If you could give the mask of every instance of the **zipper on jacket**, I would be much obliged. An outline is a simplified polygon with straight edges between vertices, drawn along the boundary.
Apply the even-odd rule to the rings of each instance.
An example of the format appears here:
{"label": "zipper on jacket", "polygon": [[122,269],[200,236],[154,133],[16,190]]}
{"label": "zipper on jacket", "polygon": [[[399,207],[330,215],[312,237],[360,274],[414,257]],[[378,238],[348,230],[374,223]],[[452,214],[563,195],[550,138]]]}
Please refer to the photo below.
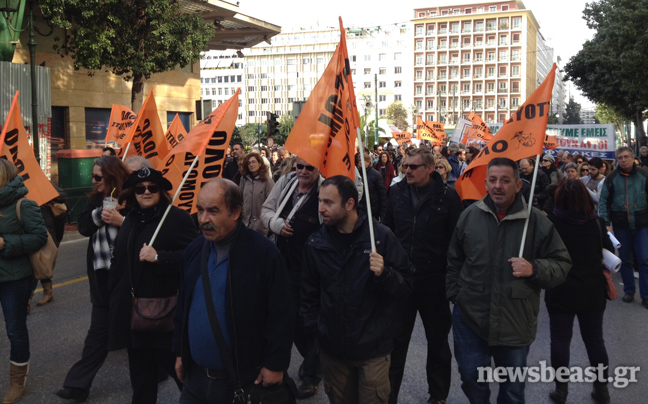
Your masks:
{"label": "zipper on jacket", "polygon": [[[231,280],[231,255],[228,259],[228,284],[230,292],[230,302],[232,321],[232,327],[233,339],[232,344],[234,349],[232,350],[236,368],[234,369],[236,376],[240,385],[239,365],[237,351],[237,341],[235,320],[234,313],[234,307],[233,290]],[[236,389],[240,386],[235,386]],[[235,240],[233,240],[232,243],[233,244]],[[231,252],[231,246],[230,249]]]}

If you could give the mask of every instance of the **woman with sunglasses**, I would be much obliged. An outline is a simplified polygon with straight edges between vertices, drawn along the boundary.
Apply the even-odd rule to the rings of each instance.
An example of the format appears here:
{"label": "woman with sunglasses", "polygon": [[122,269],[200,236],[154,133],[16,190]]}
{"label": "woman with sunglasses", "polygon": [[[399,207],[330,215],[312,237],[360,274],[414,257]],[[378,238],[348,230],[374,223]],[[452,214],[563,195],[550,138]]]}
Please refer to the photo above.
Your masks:
{"label": "woman with sunglasses", "polygon": [[[132,403],[141,404],[157,403],[158,368],[169,374],[180,388],[181,384],[175,373],[175,355],[171,351],[173,329],[171,322],[145,331],[133,329],[131,321],[134,298],[160,298],[170,301],[177,295],[181,277],[181,255],[185,247],[199,235],[191,216],[185,211],[172,206],[153,244],[148,245],[172,199],[168,192],[173,186],[157,170],[144,167],[132,173],[123,186],[124,190],[119,197],[119,202],[130,208],[116,239],[113,252],[114,257],[109,274],[110,301],[108,350],[127,349],[129,360],[129,372],[133,390]],[[172,320],[172,312],[165,318]]]}
{"label": "woman with sunglasses", "polygon": [[551,185],[557,185],[560,180],[564,178],[564,174],[555,166],[555,158],[549,154],[545,154],[541,160],[541,164],[539,168],[543,170],[544,173],[549,177]]}
{"label": "woman with sunglasses", "polygon": [[266,224],[260,219],[261,209],[263,204],[267,198],[275,183],[272,178],[269,178],[269,169],[263,162],[262,156],[255,152],[251,152],[243,157],[240,165],[240,169],[241,178],[239,186],[243,194],[243,201],[242,220],[244,225],[251,229],[256,231],[265,236],[268,232]]}
{"label": "woman with sunglasses", "polygon": [[78,229],[82,235],[90,238],[87,250],[87,269],[92,307],[90,327],[85,340],[81,359],[71,367],[67,375],[62,389],[54,393],[61,398],[81,402],[87,399],[92,382],[107,356],[109,294],[108,289],[108,274],[114,241],[124,218],[116,204],[117,198],[129,174],[128,170],[121,160],[113,156],[104,156],[94,161],[92,176],[93,190],[89,196],[85,211],[78,216]]}
{"label": "woman with sunglasses", "polygon": [[435,171],[440,174],[442,178],[444,183],[449,187],[453,189],[455,188],[455,183],[457,179],[450,173],[452,169],[449,163],[446,159],[437,159],[435,166]]}
{"label": "woman with sunglasses", "polygon": [[584,162],[578,165],[578,173],[581,178],[589,175],[589,164],[588,162]]}

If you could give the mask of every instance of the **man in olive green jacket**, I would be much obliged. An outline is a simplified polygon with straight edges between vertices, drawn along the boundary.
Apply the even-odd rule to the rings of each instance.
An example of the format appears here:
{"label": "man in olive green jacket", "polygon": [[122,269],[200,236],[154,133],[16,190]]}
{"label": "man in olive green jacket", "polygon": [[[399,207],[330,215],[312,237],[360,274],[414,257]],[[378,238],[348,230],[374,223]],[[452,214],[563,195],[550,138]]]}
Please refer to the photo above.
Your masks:
{"label": "man in olive green jacket", "polygon": [[[479,381],[479,368],[489,367],[493,358],[496,366],[525,367],[529,346],[535,340],[541,288],[555,287],[564,281],[571,266],[571,261],[565,245],[549,220],[535,207],[529,212],[526,204],[519,194],[521,183],[516,163],[507,158],[496,158],[489,163],[486,181],[487,196],[464,211],[458,222],[449,247],[446,282],[448,298],[455,303],[453,315],[453,332],[455,352],[464,391],[471,403],[489,403],[490,393],[487,381]],[[524,403],[524,380],[500,384],[498,402]],[[529,223],[523,256],[518,257],[525,222],[528,217]]]}

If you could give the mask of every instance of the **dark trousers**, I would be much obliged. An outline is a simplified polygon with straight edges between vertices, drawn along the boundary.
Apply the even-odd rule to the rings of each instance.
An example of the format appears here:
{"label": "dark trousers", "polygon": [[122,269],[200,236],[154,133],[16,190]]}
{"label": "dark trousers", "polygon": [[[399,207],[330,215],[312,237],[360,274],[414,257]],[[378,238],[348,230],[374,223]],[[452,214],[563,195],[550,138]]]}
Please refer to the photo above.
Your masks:
{"label": "dark trousers", "polygon": [[219,380],[208,378],[204,370],[191,362],[185,372],[184,384],[180,400],[180,404],[232,404],[234,397],[234,385],[231,379]]}
{"label": "dark trousers", "polygon": [[157,401],[158,379],[158,369],[162,369],[174,379],[179,389],[182,390],[182,385],[178,379],[175,370],[176,355],[171,352],[170,349],[146,348],[128,348],[129,368],[131,383],[133,391],[132,404],[155,404]]}
{"label": "dark trousers", "polygon": [[322,378],[322,373],[320,360],[317,346],[313,337],[306,335],[303,320],[299,313],[301,303],[298,297],[298,286],[293,285],[293,296],[295,301],[296,319],[295,327],[293,337],[294,344],[300,354],[304,358],[299,370],[303,373],[303,377],[305,381],[318,385]]}
{"label": "dark trousers", "polygon": [[108,353],[107,349],[108,339],[108,314],[109,310],[108,306],[102,306],[92,305],[91,322],[84,344],[81,360],[74,364],[68,373],[64,382],[63,387],[78,388],[89,391],[94,378],[104,362]]}
{"label": "dark trousers", "polygon": [[29,335],[27,325],[27,303],[33,290],[32,285],[34,281],[34,277],[29,277],[23,279],[14,281],[0,282],[0,303],[4,317],[7,335],[10,342],[10,361],[18,365],[22,365],[28,363],[30,359],[30,352]]}
{"label": "dark trousers", "polygon": [[606,368],[604,372],[604,378],[607,380],[609,360],[603,337],[603,316],[604,310],[581,313],[567,313],[548,310],[550,322],[551,346],[551,364],[554,369],[561,367],[568,367],[570,362],[570,345],[573,333],[574,318],[577,316],[582,338],[586,349],[591,366],[595,367],[602,363]]}
{"label": "dark trousers", "polygon": [[403,302],[399,302],[394,319],[398,331],[394,340],[394,345],[390,370],[391,395],[388,403],[393,404],[398,403],[398,395],[403,376],[408,349],[418,310],[424,326],[428,347],[426,369],[429,393],[431,398],[439,400],[446,399],[449,393],[451,378],[451,366],[452,356],[448,340],[448,336],[452,325],[452,319],[448,302],[445,291],[445,275],[436,275],[414,281],[412,296]]}

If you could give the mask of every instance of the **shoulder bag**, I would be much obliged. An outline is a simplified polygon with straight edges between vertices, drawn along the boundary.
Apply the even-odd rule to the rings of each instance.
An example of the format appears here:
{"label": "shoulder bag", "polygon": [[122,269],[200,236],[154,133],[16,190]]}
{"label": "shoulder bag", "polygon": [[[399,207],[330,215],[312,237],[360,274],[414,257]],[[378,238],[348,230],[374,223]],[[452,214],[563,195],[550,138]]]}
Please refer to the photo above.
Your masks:
{"label": "shoulder bag", "polygon": [[209,275],[207,265],[210,249],[209,242],[205,241],[202,252],[201,267],[202,282],[208,317],[211,329],[224,362],[228,373],[234,383],[235,388],[235,392],[233,404],[296,404],[295,393],[296,387],[293,381],[284,372],[284,379],[282,385],[273,385],[268,387],[264,387],[260,384],[257,385],[253,383],[245,386],[242,385],[234,364],[233,354],[226,342],[218,322],[213,300],[213,296],[209,281]]}
{"label": "shoulder bag", "polygon": [[[53,275],[53,271],[58,253],[58,248],[48,230],[46,235],[48,236],[46,244],[37,251],[28,255],[33,269],[34,275],[37,280],[50,279]],[[25,198],[21,198],[17,201],[16,208],[17,217],[22,226],[20,206],[22,202]]]}

